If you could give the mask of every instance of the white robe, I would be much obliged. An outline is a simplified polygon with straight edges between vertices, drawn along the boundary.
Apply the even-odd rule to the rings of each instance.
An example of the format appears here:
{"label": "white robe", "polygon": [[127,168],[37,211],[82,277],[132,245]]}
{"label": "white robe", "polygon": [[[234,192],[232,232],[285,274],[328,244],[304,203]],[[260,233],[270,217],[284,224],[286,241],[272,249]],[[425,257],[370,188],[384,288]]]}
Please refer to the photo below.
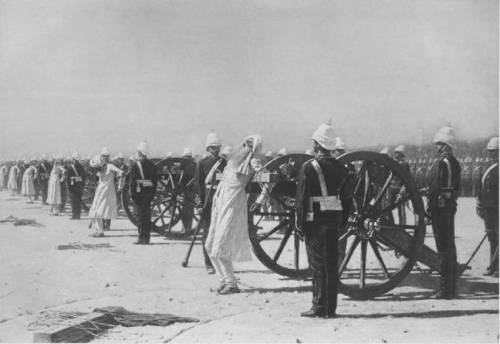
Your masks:
{"label": "white robe", "polygon": [[54,166],[51,171],[48,184],[47,199],[47,204],[54,206],[58,206],[62,203],[61,188],[61,178],[63,177],[64,169],[62,166]]}
{"label": "white robe", "polygon": [[237,173],[235,168],[229,163],[224,170],[222,180],[219,184],[213,199],[211,222],[208,236],[205,245],[208,253],[211,257],[227,259],[233,261],[246,261],[251,260],[251,256],[250,241],[248,233],[247,196],[245,191],[245,187],[251,178],[251,175],[245,175]]}
{"label": "white robe", "polygon": [[12,166],[9,173],[8,184],[8,190],[12,192],[17,192],[18,190],[18,186],[17,179],[20,172],[19,166],[15,165],[13,166]]}
{"label": "white robe", "polygon": [[22,195],[27,196],[34,196],[36,192],[35,189],[35,184],[34,182],[35,178],[36,170],[34,166],[29,166],[25,171],[23,175],[22,182],[22,187],[21,191]]}
{"label": "white robe", "polygon": [[123,172],[118,168],[109,162],[103,171],[98,172],[99,180],[91,207],[89,213],[89,218],[94,219],[113,219],[118,217],[117,197],[115,184],[114,181],[116,175],[121,176]]}

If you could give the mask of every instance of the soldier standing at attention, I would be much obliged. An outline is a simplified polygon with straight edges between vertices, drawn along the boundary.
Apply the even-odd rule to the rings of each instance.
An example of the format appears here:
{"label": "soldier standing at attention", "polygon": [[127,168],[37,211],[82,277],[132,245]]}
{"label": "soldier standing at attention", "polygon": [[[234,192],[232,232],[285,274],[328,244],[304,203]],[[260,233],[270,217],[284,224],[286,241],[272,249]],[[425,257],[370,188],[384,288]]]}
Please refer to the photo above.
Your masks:
{"label": "soldier standing at attention", "polygon": [[150,243],[151,221],[151,202],[154,196],[158,180],[154,163],[147,158],[149,151],[147,142],[143,141],[137,146],[137,161],[130,166],[129,183],[129,188],[133,202],[135,216],[138,220],[138,240],[134,244],[145,245]]}
{"label": "soldier standing at attention", "polygon": [[84,171],[83,167],[78,160],[79,160],[79,155],[76,151],[72,156],[72,163],[67,166],[67,177],[66,181],[71,203],[72,215],[71,219],[76,220],[80,219],[81,213],[82,203],[81,198],[83,194],[84,180]]}
{"label": "soldier standing at attention", "polygon": [[439,290],[435,293],[434,297],[441,299],[453,299],[457,297],[456,284],[458,276],[457,269],[457,258],[455,242],[455,231],[454,220],[457,207],[457,199],[460,188],[460,166],[457,160],[452,153],[452,142],[454,138],[452,128],[445,125],[436,134],[433,141],[437,150],[438,157],[432,165],[428,178],[429,191],[427,211],[431,218],[433,231],[436,242],[437,251],[441,262],[440,267],[441,281]]}
{"label": "soldier standing at attention", "polygon": [[38,166],[38,173],[37,171],[38,178],[38,182],[40,190],[42,200],[42,204],[45,205],[47,204],[48,183],[51,171],[51,167],[49,162],[48,162],[46,154],[41,155],[41,160]]}
{"label": "soldier standing at attention", "polygon": [[344,198],[344,187],[348,174],[348,169],[341,163],[331,156],[332,151],[335,150],[335,137],[332,126],[327,124],[321,124],[313,134],[313,151],[316,157],[308,161],[302,166],[299,174],[296,199],[297,211],[297,225],[304,233],[308,259],[312,274],[313,297],[312,308],[300,315],[306,317],[322,317],[327,318],[336,316],[338,274],[337,270],[338,250],[338,234],[342,221],[342,202]]}
{"label": "soldier standing at attention", "polygon": [[499,219],[499,205],[498,200],[499,196],[498,173],[499,141],[499,137],[492,137],[487,145],[487,150],[489,155],[492,160],[482,176],[481,181],[478,185],[477,204],[477,213],[484,221],[488,239],[490,246],[490,263],[484,275],[493,275],[498,277],[498,270],[499,266],[498,253]]}
{"label": "soldier standing at attention", "polygon": [[206,140],[206,149],[208,154],[199,161],[196,166],[195,177],[195,187],[200,199],[201,204],[204,208],[201,217],[201,227],[203,231],[203,251],[206,269],[209,274],[214,274],[215,270],[204,245],[207,237],[210,226],[211,211],[213,198],[219,182],[217,179],[217,175],[223,172],[226,165],[226,160],[219,156],[221,145],[222,144],[216,133],[209,133]]}

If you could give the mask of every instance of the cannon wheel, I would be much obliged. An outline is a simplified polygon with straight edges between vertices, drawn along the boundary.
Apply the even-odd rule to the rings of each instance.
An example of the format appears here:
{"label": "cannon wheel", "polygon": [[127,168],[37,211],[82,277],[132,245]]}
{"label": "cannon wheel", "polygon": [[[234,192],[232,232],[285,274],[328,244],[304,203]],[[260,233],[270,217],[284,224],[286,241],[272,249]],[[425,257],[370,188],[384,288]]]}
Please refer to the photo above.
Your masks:
{"label": "cannon wheel", "polygon": [[[302,164],[313,157],[305,154],[290,154],[271,160],[260,170],[255,175],[252,184],[259,186],[250,192],[248,198],[249,212],[249,235],[253,250],[255,255],[265,266],[279,274],[294,278],[307,278],[310,274],[307,259],[303,254],[305,250],[301,234],[295,226],[295,182]],[[270,183],[260,181],[263,174],[280,175],[280,182],[276,183],[270,193],[268,202],[262,207],[255,211],[249,209],[264,187],[272,187]]]}
{"label": "cannon wheel", "polygon": [[[176,238],[180,239],[188,237],[194,233],[194,229],[199,219],[198,211],[195,206],[195,200],[196,194],[194,190],[194,181],[195,161],[184,158],[168,158],[156,162],[156,167],[159,178],[157,188],[152,203],[152,231],[170,238]],[[137,220],[133,211],[133,206],[127,181],[128,176],[122,194],[122,200],[125,212],[133,224],[137,225]],[[183,214],[193,211],[193,223],[190,229],[179,229],[175,227],[181,220]]]}
{"label": "cannon wheel", "polygon": [[[338,159],[351,169],[349,185],[349,193],[352,198],[348,218],[339,233],[339,257],[338,261],[339,279],[339,291],[353,298],[364,299],[375,297],[383,294],[397,286],[412,269],[422,246],[425,236],[424,210],[423,203],[414,181],[408,172],[388,156],[373,152],[362,151],[345,154]],[[249,234],[255,254],[262,263],[275,272],[294,278],[307,277],[309,273],[302,240],[293,222],[294,199],[289,194],[284,197],[278,181],[270,193],[270,199],[289,206],[285,212],[288,216],[286,221],[281,221],[276,225],[262,225],[263,221],[260,217],[266,217],[266,212],[249,212]],[[259,173],[279,171],[281,166],[288,161],[305,162],[310,156],[305,155],[301,158],[293,155],[278,158],[269,162],[254,178],[258,180]],[[394,190],[400,190],[401,185],[406,188],[402,200],[396,200]]]}

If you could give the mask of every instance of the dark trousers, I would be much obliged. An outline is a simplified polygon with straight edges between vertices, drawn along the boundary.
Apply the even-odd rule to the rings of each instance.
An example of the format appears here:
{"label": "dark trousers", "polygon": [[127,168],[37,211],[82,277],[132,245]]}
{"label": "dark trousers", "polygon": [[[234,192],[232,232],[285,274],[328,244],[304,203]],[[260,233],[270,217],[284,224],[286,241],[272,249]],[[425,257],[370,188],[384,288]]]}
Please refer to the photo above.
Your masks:
{"label": "dark trousers", "polygon": [[66,185],[67,184],[62,182],[60,183],[61,187],[61,203],[59,207],[60,212],[64,212],[67,199],[68,191]]}
{"label": "dark trousers", "polygon": [[487,269],[493,272],[498,270],[499,264],[498,253],[496,256],[494,261],[493,259],[498,246],[499,224],[499,215],[498,208],[485,208],[484,213],[484,219],[488,240],[490,244],[490,265]]}
{"label": "dark trousers", "polygon": [[134,210],[134,214],[137,220],[138,228],[138,241],[140,242],[149,243],[150,239],[151,227],[151,200],[139,200],[141,201],[134,202],[133,206]]}
{"label": "dark trousers", "polygon": [[192,222],[193,222],[195,199],[193,194],[189,192],[185,192],[184,195],[183,205],[181,213],[181,220],[185,230],[188,231],[192,230]]}
{"label": "dark trousers", "polygon": [[40,180],[39,184],[41,197],[42,201],[42,204],[46,204],[47,199],[48,187],[48,181],[44,179],[45,180]]}
{"label": "dark trousers", "polygon": [[337,221],[317,221],[307,224],[307,228],[305,232],[305,242],[309,265],[312,271],[312,284],[313,294],[312,305],[313,309],[319,312],[323,312],[330,316],[335,314],[337,305],[338,283],[338,273],[337,269],[338,253],[338,230],[341,220],[340,215]]}
{"label": "dark trousers", "polygon": [[436,208],[432,210],[432,227],[436,243],[437,249],[441,262],[440,266],[442,282],[441,287],[446,294],[453,296],[456,294],[456,279],[458,278],[457,263],[457,256],[455,242],[455,234],[454,219],[456,211],[456,208]]}
{"label": "dark trousers", "polygon": [[206,268],[213,268],[213,265],[211,260],[205,248],[205,244],[209,231],[211,220],[211,212],[212,202],[210,199],[207,203],[202,215],[201,222],[202,220],[201,227],[202,231],[203,249],[204,259]]}
{"label": "dark trousers", "polygon": [[69,191],[71,192],[69,192],[71,203],[72,215],[72,219],[80,219],[82,206],[81,203],[81,192],[76,191],[76,192]]}

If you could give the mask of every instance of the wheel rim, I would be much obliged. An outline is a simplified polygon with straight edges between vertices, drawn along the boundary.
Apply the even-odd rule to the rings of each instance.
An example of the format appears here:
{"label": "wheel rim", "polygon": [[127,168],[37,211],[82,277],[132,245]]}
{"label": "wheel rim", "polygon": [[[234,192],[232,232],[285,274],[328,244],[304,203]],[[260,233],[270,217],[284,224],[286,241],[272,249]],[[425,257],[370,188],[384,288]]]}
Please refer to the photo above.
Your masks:
{"label": "wheel rim", "polygon": [[[404,170],[399,164],[385,155],[372,152],[354,152],[343,155],[339,160],[354,167],[351,174],[351,181],[353,201],[347,224],[339,234],[339,290],[343,293],[355,298],[368,298],[383,294],[398,285],[411,270],[425,239],[425,229],[423,204],[415,184],[408,171]],[[407,189],[402,201],[396,202],[396,196],[400,189],[402,185]]]}
{"label": "wheel rim", "polygon": [[[296,229],[295,222],[294,199],[295,195],[295,183],[301,165],[313,157],[303,154],[292,154],[277,158],[267,163],[254,177],[248,199],[249,213],[249,237],[255,254],[262,263],[271,270],[283,275],[294,278],[303,278],[310,275],[305,248],[301,233]],[[269,200],[257,211],[249,209],[264,187],[272,188]],[[271,175],[279,175],[280,181],[276,183],[264,181]]]}

